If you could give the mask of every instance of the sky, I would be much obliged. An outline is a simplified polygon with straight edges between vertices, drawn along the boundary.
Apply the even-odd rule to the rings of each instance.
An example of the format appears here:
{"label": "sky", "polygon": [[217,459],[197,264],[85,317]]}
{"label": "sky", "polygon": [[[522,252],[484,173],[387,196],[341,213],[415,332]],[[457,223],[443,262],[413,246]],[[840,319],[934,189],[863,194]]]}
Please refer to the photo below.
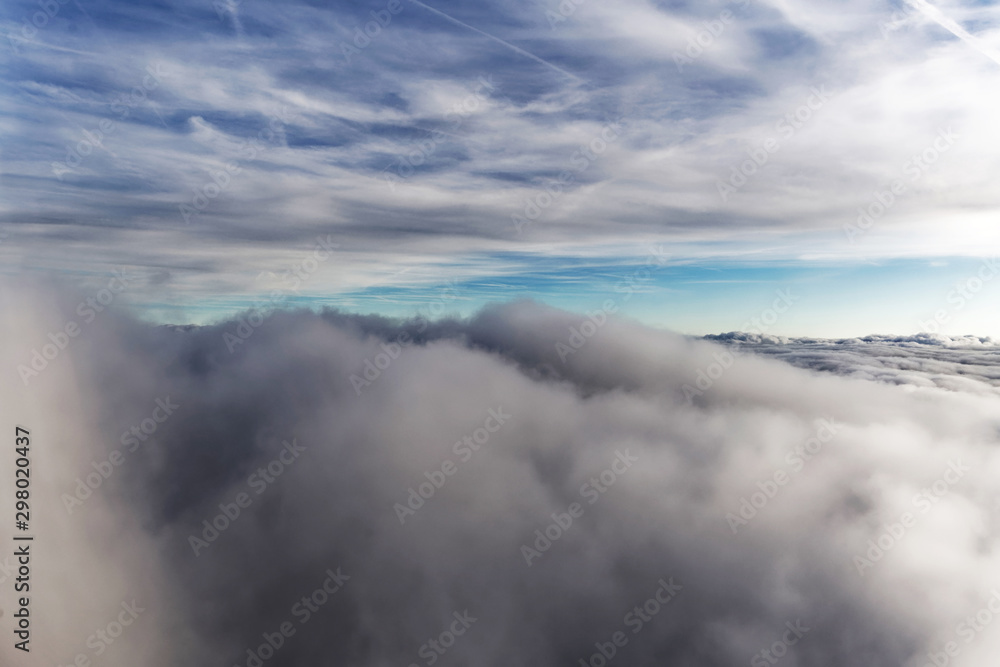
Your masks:
{"label": "sky", "polygon": [[526,298],[579,312],[609,308],[644,323],[694,335],[738,330],[792,336],[850,337],[876,333],[1000,336],[995,258],[1000,135],[995,127],[1000,69],[1000,8],[981,2],[742,1],[734,2],[417,2],[91,2],[45,0],[2,4],[0,270],[6,275],[53,275],[94,294],[120,269],[130,278],[120,298],[149,321],[206,324],[246,309],[293,305],[395,315],[470,314],[488,303]]}

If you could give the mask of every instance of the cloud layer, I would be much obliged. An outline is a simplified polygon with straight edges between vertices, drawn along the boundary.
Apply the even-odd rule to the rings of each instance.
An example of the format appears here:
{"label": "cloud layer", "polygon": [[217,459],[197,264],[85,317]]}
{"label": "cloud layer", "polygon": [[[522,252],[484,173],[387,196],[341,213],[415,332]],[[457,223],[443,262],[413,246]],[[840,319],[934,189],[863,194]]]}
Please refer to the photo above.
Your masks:
{"label": "cloud layer", "polygon": [[863,338],[831,340],[808,338],[791,338],[756,334],[730,333],[708,336],[704,339],[732,344],[732,350],[776,357],[796,366],[851,377],[863,378],[910,387],[937,387],[972,393],[996,394],[1000,385],[997,363],[998,343],[989,337],[953,336],[926,333],[913,336],[867,336]]}
{"label": "cloud layer", "polygon": [[[857,2],[615,3],[424,3],[406,0],[343,4],[174,1],[149,5],[113,1],[92,7],[59,1],[6,2],[0,16],[7,40],[5,148],[2,258],[29,270],[58,269],[84,275],[122,264],[144,268],[160,277],[141,297],[149,309],[262,292],[254,277],[299,262],[317,235],[332,234],[343,249],[337,263],[314,276],[309,293],[351,295],[391,283],[505,277],[548,259],[564,274],[582,257],[608,257],[637,236],[670,243],[686,258],[806,260],[977,255],[995,233],[992,180],[998,154],[993,115],[997,64],[986,55],[997,41],[997,8],[979,3],[945,2],[939,8],[973,43],[904,3]],[[859,207],[873,215],[858,229]],[[400,280],[399,267],[420,268]]]}
{"label": "cloud layer", "polygon": [[[74,312],[79,298],[24,286],[3,291],[4,306],[24,315],[8,326],[4,366],[13,375],[73,320],[82,328],[40,371],[3,397],[36,440],[39,514],[39,664],[68,664],[79,652],[97,660],[86,640],[133,600],[146,610],[99,659],[102,665],[255,664],[249,656],[285,625],[291,632],[263,664],[425,665],[439,664],[604,664],[593,654],[613,651],[619,664],[733,665],[780,654],[787,665],[923,665],[952,640],[961,650],[953,665],[986,665],[999,648],[994,627],[971,631],[963,619],[987,605],[997,581],[996,452],[1000,404],[994,392],[886,383],[813,371],[619,320],[581,316],[524,302],[492,307],[467,320],[397,321],[339,313],[275,312],[198,328],[150,327],[110,308],[86,323]],[[78,504],[77,488],[106,461],[113,471]],[[909,346],[897,346],[899,356],[930,364]]]}

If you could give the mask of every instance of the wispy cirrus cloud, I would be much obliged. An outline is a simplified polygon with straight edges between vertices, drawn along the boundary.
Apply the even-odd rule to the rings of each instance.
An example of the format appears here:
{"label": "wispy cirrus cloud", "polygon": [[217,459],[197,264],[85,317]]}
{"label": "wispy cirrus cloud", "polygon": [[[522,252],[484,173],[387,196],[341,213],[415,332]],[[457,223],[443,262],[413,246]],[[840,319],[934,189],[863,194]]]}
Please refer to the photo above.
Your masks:
{"label": "wispy cirrus cloud", "polygon": [[[821,3],[805,7],[789,2],[674,3],[668,7],[638,0],[609,5],[585,2],[554,27],[546,16],[557,4],[514,2],[469,6],[401,0],[352,6],[270,5],[255,2],[146,5],[114,2],[91,8],[57,1],[51,18],[33,2],[7,3],[1,20],[7,43],[3,221],[17,228],[17,243],[0,249],[6,262],[25,254],[27,268],[55,267],[78,274],[116,261],[164,272],[180,300],[236,298],[254,290],[246,278],[274,264],[273,254],[293,253],[318,233],[333,233],[342,244],[341,275],[320,275],[314,289],[330,295],[367,287],[375,274],[390,274],[414,260],[460,268],[472,260],[499,277],[510,268],[489,261],[503,251],[569,257],[638,234],[674,245],[680,256],[705,257],[695,248],[735,234],[744,255],[768,252],[796,262],[805,247],[822,247],[839,262],[908,256],[975,254],[992,233],[995,201],[989,176],[998,166],[991,98],[997,67],[932,19],[942,15],[983,46],[996,43],[996,7],[952,3],[928,14],[914,13],[896,30],[879,29],[903,7],[875,2]],[[961,139],[856,247],[843,247],[843,227],[909,160],[946,127]],[[555,182],[606,123],[621,120],[628,128],[524,234],[515,234],[509,218],[534,194]],[[830,101],[787,140],[745,187],[723,202],[717,187],[807,101],[816,86],[829,91]],[[232,162],[242,169],[190,226],[178,209]],[[438,142],[402,183],[388,187],[385,170],[432,137]],[[496,86],[455,128],[453,106],[472,94],[483,76]],[[250,161],[246,147],[280,113],[283,126]],[[680,72],[675,59],[706,33],[714,37]],[[721,32],[713,26],[723,11],[732,15]],[[149,70],[157,72],[156,87],[147,87]]]}

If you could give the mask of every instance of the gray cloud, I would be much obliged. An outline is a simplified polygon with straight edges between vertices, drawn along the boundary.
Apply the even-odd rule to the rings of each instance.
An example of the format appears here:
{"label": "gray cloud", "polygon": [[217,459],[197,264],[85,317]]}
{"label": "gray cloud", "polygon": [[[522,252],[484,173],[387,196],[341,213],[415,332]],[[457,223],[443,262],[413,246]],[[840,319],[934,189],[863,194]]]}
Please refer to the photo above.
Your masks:
{"label": "gray cloud", "polygon": [[[1000,405],[992,393],[887,384],[812,372],[754,354],[736,355],[707,391],[689,403],[684,389],[727,348],[618,320],[602,321],[525,302],[490,307],[468,320],[399,321],[334,312],[279,312],[203,327],[155,327],[112,309],[86,323],[73,311],[80,297],[23,287],[3,291],[3,304],[25,314],[7,330],[8,405],[38,433],[40,534],[49,585],[73,581],[72,587],[40,591],[36,614],[52,621],[41,633],[52,663],[66,664],[121,601],[137,597],[149,610],[101,660],[103,665],[247,664],[247,653],[288,621],[296,631],[265,664],[430,664],[420,648],[466,611],[477,619],[440,659],[440,664],[580,664],[623,629],[628,641],[613,658],[622,664],[743,665],[786,635],[786,621],[810,628],[782,660],[788,665],[915,664],[953,638],[956,623],[985,604],[996,581],[996,442]],[[180,406],[71,514],[59,498],[122,445],[123,434],[150,416],[164,396]],[[83,329],[24,387],[15,371],[72,319]],[[251,501],[197,556],[189,541],[244,492]],[[294,607],[339,569],[349,577],[303,625]],[[636,633],[626,619],[671,579],[683,588]],[[456,468],[402,524],[396,507],[448,462]],[[862,575],[856,563],[906,511],[917,518]],[[523,549],[575,503],[582,512],[527,564]],[[924,511],[914,497],[946,475],[955,460],[970,468]],[[263,473],[292,439],[304,449],[258,492]],[[458,445],[489,424],[490,414],[510,414],[467,459]],[[961,647],[968,665],[991,656],[992,640],[986,634]],[[744,525],[732,522],[745,500],[759,506]],[[928,365],[931,357],[899,344],[898,354]],[[815,450],[824,423],[837,426],[834,436]]]}

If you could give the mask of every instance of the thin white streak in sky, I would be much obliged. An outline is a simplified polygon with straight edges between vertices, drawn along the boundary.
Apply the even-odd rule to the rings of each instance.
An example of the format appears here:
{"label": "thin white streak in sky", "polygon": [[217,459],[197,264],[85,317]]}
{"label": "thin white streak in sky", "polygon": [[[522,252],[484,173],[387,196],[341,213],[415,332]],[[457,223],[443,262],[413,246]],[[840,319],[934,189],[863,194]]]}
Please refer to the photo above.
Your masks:
{"label": "thin white streak in sky", "polygon": [[513,50],[518,53],[534,60],[574,80],[587,85],[592,85],[583,79],[523,49],[479,29],[465,23],[439,10],[429,6],[418,0],[408,0],[456,24],[476,32],[493,40]]}
{"label": "thin white streak in sky", "polygon": [[996,63],[1000,65],[1000,54],[995,50],[967,31],[955,21],[945,15],[937,8],[930,4],[925,0],[906,0],[908,4],[920,11],[950,32]]}

